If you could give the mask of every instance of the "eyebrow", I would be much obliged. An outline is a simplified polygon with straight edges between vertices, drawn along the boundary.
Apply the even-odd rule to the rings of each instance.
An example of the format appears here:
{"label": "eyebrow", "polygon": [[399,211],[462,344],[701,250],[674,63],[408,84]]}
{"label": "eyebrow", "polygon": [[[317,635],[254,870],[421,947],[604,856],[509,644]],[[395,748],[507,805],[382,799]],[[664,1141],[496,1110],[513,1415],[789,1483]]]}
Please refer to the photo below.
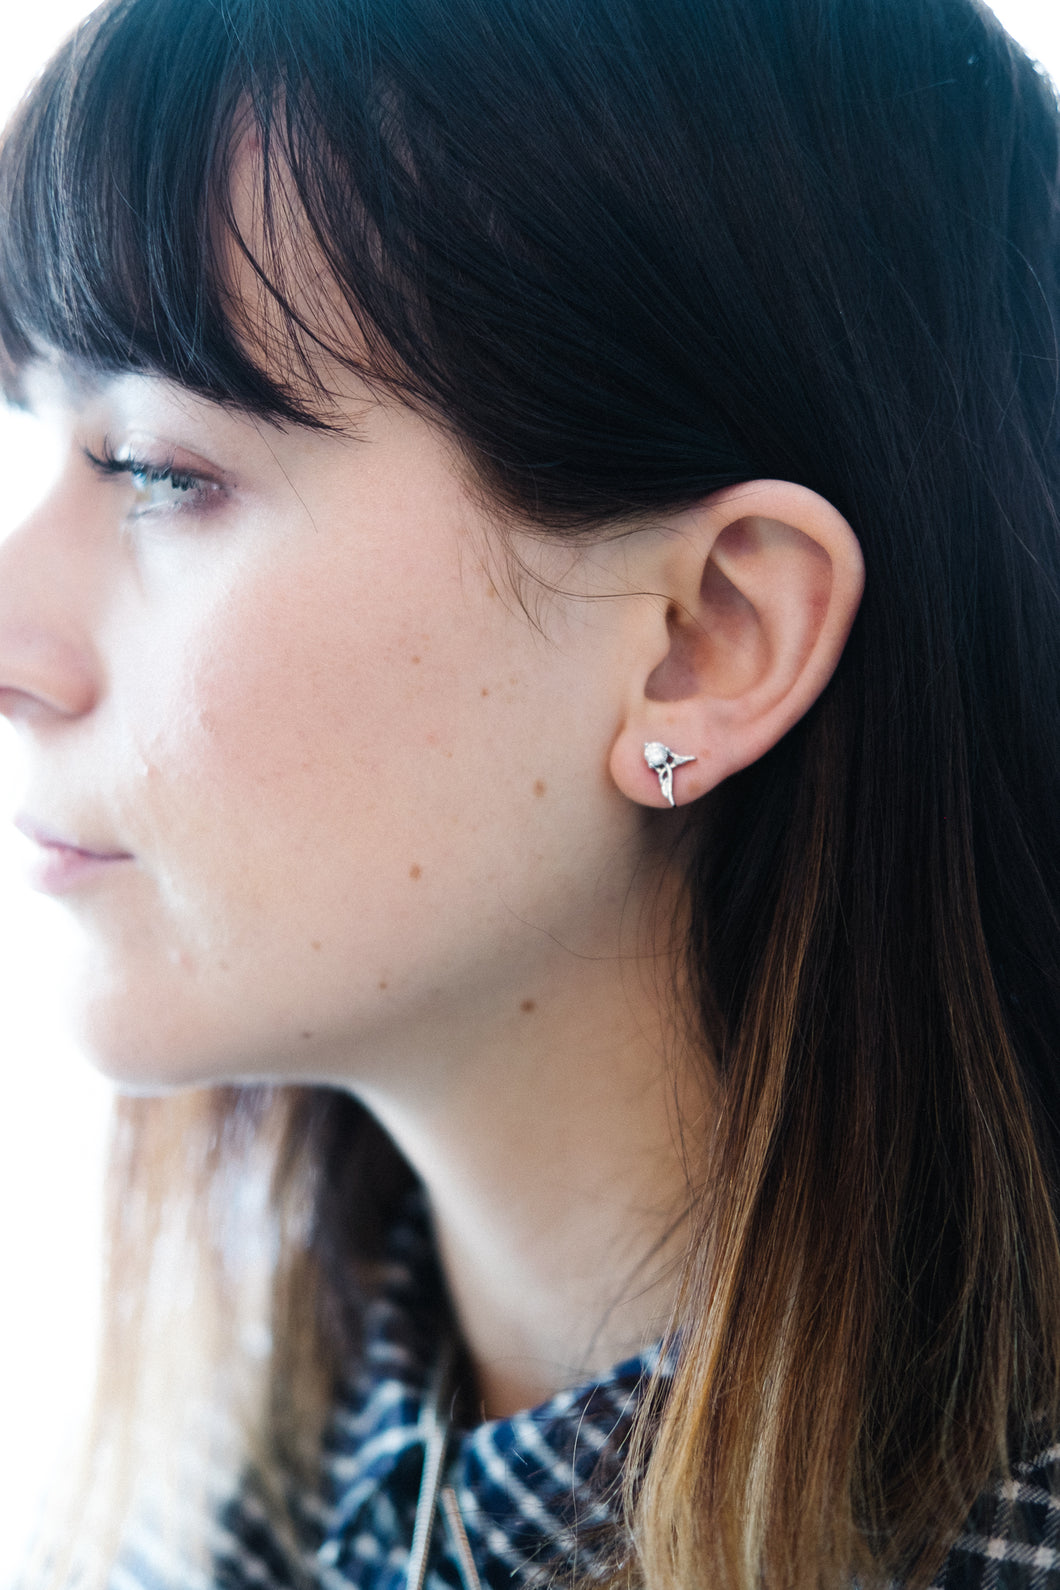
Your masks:
{"label": "eyebrow", "polygon": [[49,392],[55,393],[73,404],[81,404],[98,397],[109,383],[120,378],[120,372],[103,371],[86,360],[52,350],[48,350],[28,360],[15,370],[4,384],[3,396],[9,406],[31,413],[36,412],[38,406],[33,399],[33,388],[42,382]]}
{"label": "eyebrow", "polygon": [[110,389],[130,380],[142,382],[158,389],[187,394],[200,400],[239,412],[238,406],[224,404],[162,373],[130,366],[108,367],[67,352],[49,349],[30,359],[15,372],[5,394],[9,403],[33,413],[39,405],[33,401],[34,389],[38,390],[42,398],[55,398],[72,408],[79,408],[105,397]]}

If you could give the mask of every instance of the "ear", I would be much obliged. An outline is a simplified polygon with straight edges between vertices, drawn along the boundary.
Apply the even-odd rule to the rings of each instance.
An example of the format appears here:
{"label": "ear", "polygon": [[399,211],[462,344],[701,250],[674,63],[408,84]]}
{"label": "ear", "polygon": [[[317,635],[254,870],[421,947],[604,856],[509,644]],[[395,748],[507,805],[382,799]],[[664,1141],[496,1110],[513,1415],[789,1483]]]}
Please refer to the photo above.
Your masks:
{"label": "ear", "polygon": [[645,762],[645,743],[660,742],[678,756],[695,757],[673,773],[674,803],[685,805],[762,756],[806,713],[825,687],[838,662],[863,593],[864,568],[859,543],[845,518],[817,493],[788,482],[755,481],[721,491],[649,535],[636,576],[663,600],[638,604],[626,639],[631,667],[623,722],[611,749],[611,774],[618,788],[631,799],[655,808],[667,805],[659,777]]}

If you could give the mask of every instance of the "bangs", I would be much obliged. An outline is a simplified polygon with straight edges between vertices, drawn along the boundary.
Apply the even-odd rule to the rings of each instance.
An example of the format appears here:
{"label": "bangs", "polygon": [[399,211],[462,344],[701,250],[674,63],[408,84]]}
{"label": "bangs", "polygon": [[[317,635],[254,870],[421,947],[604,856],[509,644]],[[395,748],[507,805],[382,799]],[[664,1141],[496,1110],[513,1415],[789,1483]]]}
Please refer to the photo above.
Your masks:
{"label": "bangs", "polygon": [[[303,81],[289,94],[281,51],[266,52],[240,28],[239,7],[188,0],[111,0],[88,19],[51,62],[10,123],[0,148],[0,379],[10,399],[20,401],[21,374],[29,363],[51,354],[98,373],[138,372],[166,377],[218,402],[280,421],[324,425],[330,391],[323,372],[328,357],[375,381],[403,384],[361,303],[330,277],[335,250],[300,194],[322,194],[321,173],[308,170],[301,151],[321,151],[324,141]],[[254,224],[249,237],[234,213],[231,176],[239,150],[254,151]],[[348,193],[342,248],[348,277],[352,230],[369,231],[362,197]],[[362,279],[380,259],[377,246],[354,251],[370,258]],[[298,102],[297,119],[277,116],[276,107]],[[234,290],[236,277],[250,282],[250,292]],[[333,198],[335,169],[325,183]]]}
{"label": "bangs", "polygon": [[[535,523],[574,528],[695,501],[718,483],[785,473],[787,459],[759,465],[736,421],[756,412],[760,384],[744,358],[747,329],[719,281],[715,253],[728,234],[713,183],[704,183],[701,156],[673,135],[673,118],[689,96],[680,55],[664,54],[661,66],[608,10],[595,20],[565,0],[498,6],[455,0],[108,0],[61,50],[23,102],[0,144],[0,381],[17,402],[24,367],[51,354],[94,372],[158,374],[213,400],[275,421],[341,428],[349,375],[418,409],[453,436],[494,500]],[[696,350],[705,323],[719,377],[708,382]],[[772,376],[784,350],[769,350]]]}

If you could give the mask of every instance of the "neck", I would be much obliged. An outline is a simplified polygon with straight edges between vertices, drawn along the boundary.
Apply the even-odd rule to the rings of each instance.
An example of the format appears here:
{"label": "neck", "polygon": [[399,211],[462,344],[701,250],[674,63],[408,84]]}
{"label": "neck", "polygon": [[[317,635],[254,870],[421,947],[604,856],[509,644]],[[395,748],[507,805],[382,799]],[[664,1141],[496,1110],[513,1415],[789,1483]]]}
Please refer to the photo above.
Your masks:
{"label": "neck", "polygon": [[425,1182],[451,1298],[474,1370],[483,1417],[501,1417],[544,1400],[565,1385],[598,1374],[655,1342],[670,1321],[684,1248],[688,1179],[676,1124],[705,1109],[692,1066],[680,1063],[661,1013],[670,1007],[656,980],[673,969],[615,957],[568,963],[565,976],[555,975],[533,1008],[458,1065],[444,1065],[445,1087],[403,1092],[375,1087],[363,1096]]}

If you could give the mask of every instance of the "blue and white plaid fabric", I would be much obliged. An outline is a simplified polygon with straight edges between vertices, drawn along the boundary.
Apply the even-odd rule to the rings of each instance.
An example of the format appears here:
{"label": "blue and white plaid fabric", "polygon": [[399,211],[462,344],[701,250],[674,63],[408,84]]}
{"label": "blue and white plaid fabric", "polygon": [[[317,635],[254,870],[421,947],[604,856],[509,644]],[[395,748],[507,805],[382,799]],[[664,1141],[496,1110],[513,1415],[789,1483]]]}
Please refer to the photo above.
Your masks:
{"label": "blue and white plaid fabric", "polygon": [[[227,1590],[283,1590],[303,1584],[325,1590],[404,1590],[423,1462],[422,1413],[435,1360],[446,1329],[444,1295],[427,1223],[415,1214],[394,1231],[380,1290],[366,1313],[364,1363],[342,1392],[327,1433],[320,1495],[299,1500],[306,1543],[295,1561],[274,1535],[265,1511],[248,1494],[227,1512],[219,1545],[217,1584]],[[614,1523],[623,1454],[639,1399],[660,1358],[658,1349],[619,1365],[605,1380],[564,1391],[539,1408],[451,1435],[445,1479],[453,1487],[484,1590],[511,1590],[548,1578],[559,1565],[590,1578],[605,1564],[602,1549],[593,1540]],[[429,1590],[459,1590],[461,1582],[446,1530],[439,1518],[426,1582]]]}
{"label": "blue and white plaid fabric", "polygon": [[[426,1220],[420,1210],[397,1227],[376,1298],[367,1312],[363,1363],[340,1394],[328,1431],[319,1491],[297,1499],[298,1542],[283,1539],[251,1486],[227,1509],[218,1531],[214,1574],[195,1590],[405,1590],[423,1460],[424,1411],[433,1366],[447,1329],[443,1288]],[[616,1517],[617,1491],[627,1440],[640,1396],[659,1361],[658,1350],[618,1366],[606,1379],[563,1392],[535,1410],[452,1434],[445,1481],[454,1487],[483,1590],[526,1590],[539,1583],[593,1580],[607,1564],[603,1544]],[[934,1590],[1060,1590],[1060,1445],[982,1496],[934,1584]],[[134,1548],[112,1590],[192,1590],[191,1580],[137,1560]],[[447,1532],[440,1518],[434,1534],[425,1590],[460,1590],[462,1582]]]}
{"label": "blue and white plaid fabric", "polygon": [[1060,1445],[1050,1448],[1032,1462],[1016,1467],[1010,1480],[998,1484],[980,1498],[934,1585],[936,1590],[1057,1590],[1060,1585]]}

